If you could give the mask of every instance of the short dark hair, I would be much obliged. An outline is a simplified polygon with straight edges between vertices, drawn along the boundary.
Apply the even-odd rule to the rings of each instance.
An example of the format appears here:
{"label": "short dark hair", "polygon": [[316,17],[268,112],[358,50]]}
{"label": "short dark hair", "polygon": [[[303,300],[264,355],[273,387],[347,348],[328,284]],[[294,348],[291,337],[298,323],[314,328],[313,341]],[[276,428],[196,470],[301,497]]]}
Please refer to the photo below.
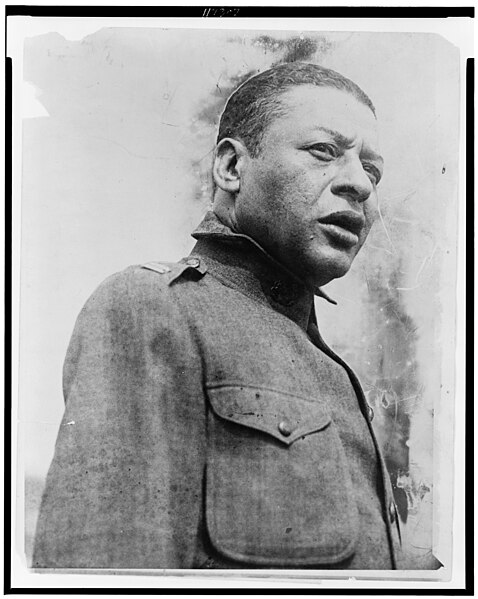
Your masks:
{"label": "short dark hair", "polygon": [[262,137],[269,124],[277,117],[285,114],[286,108],[280,100],[280,95],[292,87],[303,85],[311,85],[334,88],[348,92],[365,105],[375,114],[375,108],[369,97],[365,94],[357,84],[335,71],[311,63],[293,62],[275,66],[246,80],[228,99],[220,119],[217,143],[226,137],[237,138],[241,139],[253,156],[258,154]]}

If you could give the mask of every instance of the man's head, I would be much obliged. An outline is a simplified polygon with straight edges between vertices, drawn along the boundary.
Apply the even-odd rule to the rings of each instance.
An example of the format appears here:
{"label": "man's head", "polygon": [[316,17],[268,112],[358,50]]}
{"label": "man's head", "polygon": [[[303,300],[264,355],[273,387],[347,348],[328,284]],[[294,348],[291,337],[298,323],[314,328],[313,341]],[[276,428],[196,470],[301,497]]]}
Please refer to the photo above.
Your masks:
{"label": "man's head", "polygon": [[378,154],[375,110],[370,100],[358,86],[338,73],[312,64],[292,63],[275,67],[248,80],[230,97],[221,118],[213,174],[216,185],[214,209],[220,218],[234,230],[251,236],[271,254],[310,285],[322,285],[346,273],[368,234],[376,213],[376,185],[381,176],[382,160]]}

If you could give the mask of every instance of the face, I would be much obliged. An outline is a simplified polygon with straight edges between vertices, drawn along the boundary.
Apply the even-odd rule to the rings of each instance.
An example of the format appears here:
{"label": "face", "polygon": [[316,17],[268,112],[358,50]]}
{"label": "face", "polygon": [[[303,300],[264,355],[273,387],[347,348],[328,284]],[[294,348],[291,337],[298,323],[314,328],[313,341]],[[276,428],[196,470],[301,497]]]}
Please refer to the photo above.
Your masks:
{"label": "face", "polygon": [[305,85],[293,88],[282,95],[281,100],[286,110],[284,117],[275,118],[265,132],[258,157],[245,160],[235,204],[235,220],[239,231],[252,237],[268,252],[310,285],[323,285],[346,274],[369,232],[377,212],[377,185],[382,173],[382,160],[378,153],[376,120],[371,110],[348,93],[330,88]]}

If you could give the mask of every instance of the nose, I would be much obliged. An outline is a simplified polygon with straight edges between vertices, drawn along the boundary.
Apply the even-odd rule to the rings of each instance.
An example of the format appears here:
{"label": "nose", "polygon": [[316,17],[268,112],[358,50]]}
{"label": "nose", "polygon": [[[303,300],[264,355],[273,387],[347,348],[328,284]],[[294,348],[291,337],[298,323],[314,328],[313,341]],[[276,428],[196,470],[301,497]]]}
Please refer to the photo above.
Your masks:
{"label": "nose", "polygon": [[373,190],[373,186],[358,157],[348,157],[344,163],[340,167],[340,169],[333,181],[331,189],[334,194],[356,202],[362,203],[368,199]]}

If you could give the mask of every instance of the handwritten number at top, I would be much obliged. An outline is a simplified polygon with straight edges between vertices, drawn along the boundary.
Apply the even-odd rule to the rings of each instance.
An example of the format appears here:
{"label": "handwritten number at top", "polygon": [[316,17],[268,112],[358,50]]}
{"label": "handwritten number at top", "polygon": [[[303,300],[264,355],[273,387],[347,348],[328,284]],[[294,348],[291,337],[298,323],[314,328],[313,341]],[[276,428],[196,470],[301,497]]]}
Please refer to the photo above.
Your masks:
{"label": "handwritten number at top", "polygon": [[235,8],[213,7],[205,8],[203,12],[203,17],[235,17],[239,15],[240,8]]}

